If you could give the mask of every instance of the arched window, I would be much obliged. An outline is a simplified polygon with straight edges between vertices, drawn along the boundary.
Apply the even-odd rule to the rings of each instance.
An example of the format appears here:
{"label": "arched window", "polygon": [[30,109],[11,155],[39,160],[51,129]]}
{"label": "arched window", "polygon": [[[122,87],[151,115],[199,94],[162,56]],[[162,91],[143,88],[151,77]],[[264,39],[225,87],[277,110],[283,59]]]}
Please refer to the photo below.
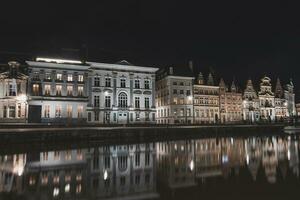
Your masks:
{"label": "arched window", "polygon": [[124,108],[128,107],[127,106],[127,94],[123,92],[121,92],[118,97],[118,101],[119,107]]}

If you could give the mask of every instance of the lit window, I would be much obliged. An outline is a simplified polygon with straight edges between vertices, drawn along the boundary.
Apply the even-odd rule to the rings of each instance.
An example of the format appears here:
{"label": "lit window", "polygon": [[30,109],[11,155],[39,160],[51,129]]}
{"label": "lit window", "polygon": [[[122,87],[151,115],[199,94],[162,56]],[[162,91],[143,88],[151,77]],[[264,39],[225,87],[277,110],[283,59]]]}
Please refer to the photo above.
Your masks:
{"label": "lit window", "polygon": [[71,160],[71,152],[72,151],[69,150],[65,151],[65,160]]}
{"label": "lit window", "polygon": [[62,79],[62,74],[58,73],[56,76],[56,80],[57,80],[61,81]]}
{"label": "lit window", "polygon": [[68,118],[72,118],[72,105],[67,105],[67,116]]}
{"label": "lit window", "polygon": [[29,179],[29,185],[35,185],[36,181],[35,177],[34,176],[30,176]]}
{"label": "lit window", "polygon": [[50,105],[45,105],[44,112],[44,117],[46,118],[50,118]]}
{"label": "lit window", "polygon": [[60,152],[58,151],[54,151],[54,160],[60,160]]}
{"label": "lit window", "polygon": [[55,172],[54,170],[53,182],[54,184],[58,184],[60,180],[59,176],[59,172],[57,169]]}
{"label": "lit window", "polygon": [[56,85],[56,94],[57,96],[61,96],[62,86],[60,85]]}
{"label": "lit window", "polygon": [[37,84],[33,84],[33,89],[32,87],[33,91],[32,91],[34,96],[39,96],[39,85]]}
{"label": "lit window", "polygon": [[83,82],[83,75],[78,75],[78,82]]}
{"label": "lit window", "polygon": [[55,197],[59,195],[59,188],[57,187],[55,187],[53,191],[53,197]]}
{"label": "lit window", "polygon": [[9,84],[9,96],[16,96],[16,84]]}
{"label": "lit window", "polygon": [[84,106],[80,105],[77,107],[78,113],[78,118],[82,118],[83,116],[83,107]]}
{"label": "lit window", "polygon": [[67,86],[67,94],[68,96],[72,96],[73,92],[73,86]]}
{"label": "lit window", "polygon": [[47,80],[51,80],[51,74],[50,73],[46,73],[45,76],[46,81]]}
{"label": "lit window", "polygon": [[42,155],[42,159],[43,161],[47,161],[48,159],[48,152],[43,152]]}
{"label": "lit window", "polygon": [[56,105],[55,117],[61,117],[61,112],[62,110],[61,105]]}
{"label": "lit window", "polygon": [[77,160],[83,160],[83,154],[80,148],[79,150],[78,148],[77,153]]}
{"label": "lit window", "polygon": [[65,185],[65,193],[69,193],[70,191],[70,184],[69,183]]}
{"label": "lit window", "polygon": [[48,84],[45,85],[45,89],[44,93],[46,96],[50,95],[51,86]]}
{"label": "lit window", "polygon": [[48,182],[48,177],[47,172],[42,172],[41,183],[42,185],[46,185]]}
{"label": "lit window", "polygon": [[81,185],[82,184],[78,184],[76,187],[76,194],[82,193],[81,192],[81,188],[82,190]]}
{"label": "lit window", "polygon": [[83,86],[78,86],[78,96],[83,96]]}
{"label": "lit window", "polygon": [[72,74],[68,74],[67,80],[68,82],[72,82],[73,80],[73,75]]}

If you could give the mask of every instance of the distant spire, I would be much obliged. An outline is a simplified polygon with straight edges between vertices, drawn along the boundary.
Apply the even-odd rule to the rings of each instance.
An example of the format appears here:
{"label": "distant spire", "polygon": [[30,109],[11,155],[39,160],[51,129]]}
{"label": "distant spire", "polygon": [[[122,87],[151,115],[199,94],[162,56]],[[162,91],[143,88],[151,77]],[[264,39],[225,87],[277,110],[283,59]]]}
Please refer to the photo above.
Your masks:
{"label": "distant spire", "polygon": [[204,85],[204,78],[201,72],[199,72],[198,76],[197,81],[199,85]]}
{"label": "distant spire", "polygon": [[231,92],[236,92],[237,88],[236,90],[236,86],[234,81],[233,79],[231,86]]}
{"label": "distant spire", "polygon": [[279,78],[277,78],[277,80],[275,90],[275,96],[280,98],[281,97],[283,96],[283,89]]}
{"label": "distant spire", "polygon": [[214,84],[214,82],[213,77],[211,73],[209,73],[207,83],[207,85],[213,86]]}
{"label": "distant spire", "polygon": [[226,85],[223,78],[221,78],[219,84],[220,87],[224,87],[225,89]]}

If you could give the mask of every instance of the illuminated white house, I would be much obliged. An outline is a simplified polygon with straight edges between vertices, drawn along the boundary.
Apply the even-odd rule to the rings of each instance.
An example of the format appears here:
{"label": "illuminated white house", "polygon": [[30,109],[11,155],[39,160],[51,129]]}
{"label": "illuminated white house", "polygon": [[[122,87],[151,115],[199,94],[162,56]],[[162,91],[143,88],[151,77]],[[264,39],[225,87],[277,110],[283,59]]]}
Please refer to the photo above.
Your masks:
{"label": "illuminated white house", "polygon": [[186,73],[180,73],[175,71],[173,67],[170,67],[165,69],[160,70],[157,74],[156,91],[156,96],[157,120],[156,120],[158,124],[189,124],[193,123],[193,82],[194,78],[192,74]]}
{"label": "illuminated white house", "polygon": [[108,124],[120,124],[143,123],[155,123],[155,73],[159,68],[134,66],[126,61],[121,61],[116,64],[111,64],[91,62],[87,62],[90,66],[88,78],[88,91],[89,101],[87,107],[87,120],[89,123]]}
{"label": "illuminated white house", "polygon": [[20,69],[20,63],[12,61],[8,63],[8,70],[0,74],[0,122],[25,122],[27,115],[27,95],[26,97],[27,76],[19,71]]}
{"label": "illuminated white house", "polygon": [[27,61],[29,74],[28,85],[29,122],[44,123],[54,122],[57,123],[74,123],[86,121],[86,108],[88,100],[87,95],[87,82],[88,66],[78,61],[76,61],[57,59],[37,58],[36,61]]}

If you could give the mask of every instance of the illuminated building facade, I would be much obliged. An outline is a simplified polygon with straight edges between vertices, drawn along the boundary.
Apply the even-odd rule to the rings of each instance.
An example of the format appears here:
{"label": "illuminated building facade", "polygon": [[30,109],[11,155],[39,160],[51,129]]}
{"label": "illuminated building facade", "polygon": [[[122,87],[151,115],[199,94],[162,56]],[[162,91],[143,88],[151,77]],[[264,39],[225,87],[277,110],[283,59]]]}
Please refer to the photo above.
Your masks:
{"label": "illuminated building facade", "polygon": [[126,61],[121,61],[116,64],[110,64],[90,62],[87,63],[90,67],[88,78],[89,87],[88,88],[88,92],[89,100],[87,108],[87,120],[89,123],[112,124],[148,123],[155,123],[155,73],[158,69],[157,68],[134,66]]}
{"label": "illuminated building facade", "polygon": [[88,100],[87,92],[88,84],[87,86],[88,66],[78,61],[36,58],[38,59],[35,61],[27,61],[29,78],[28,81],[28,94],[29,114],[28,118],[29,122],[56,123],[78,123],[86,121],[86,108]]}
{"label": "illuminated building facade", "polygon": [[220,118],[219,103],[219,86],[216,86],[213,79],[212,74],[209,74],[206,84],[205,83],[202,73],[200,72],[197,78],[196,82],[193,86],[194,100],[194,119],[196,124],[205,124],[218,123]]}
{"label": "illuminated building facade", "polygon": [[22,73],[21,74],[20,64],[13,61],[8,63],[6,67],[8,70],[0,74],[0,122],[22,122],[22,123],[26,122],[27,112],[27,95],[26,97],[27,80],[28,76]]}
{"label": "illuminated building facade", "polygon": [[242,103],[243,102],[242,97],[242,93],[238,91],[238,89],[233,81],[229,90],[225,83],[223,79],[221,79],[219,84],[220,92],[220,117],[221,123],[238,123],[242,121],[243,108]]}
{"label": "illuminated building facade", "polygon": [[188,73],[183,73],[180,75],[173,67],[169,67],[161,70],[157,73],[156,90],[156,122],[159,124],[189,124],[193,123],[193,81],[194,79],[192,75]]}

